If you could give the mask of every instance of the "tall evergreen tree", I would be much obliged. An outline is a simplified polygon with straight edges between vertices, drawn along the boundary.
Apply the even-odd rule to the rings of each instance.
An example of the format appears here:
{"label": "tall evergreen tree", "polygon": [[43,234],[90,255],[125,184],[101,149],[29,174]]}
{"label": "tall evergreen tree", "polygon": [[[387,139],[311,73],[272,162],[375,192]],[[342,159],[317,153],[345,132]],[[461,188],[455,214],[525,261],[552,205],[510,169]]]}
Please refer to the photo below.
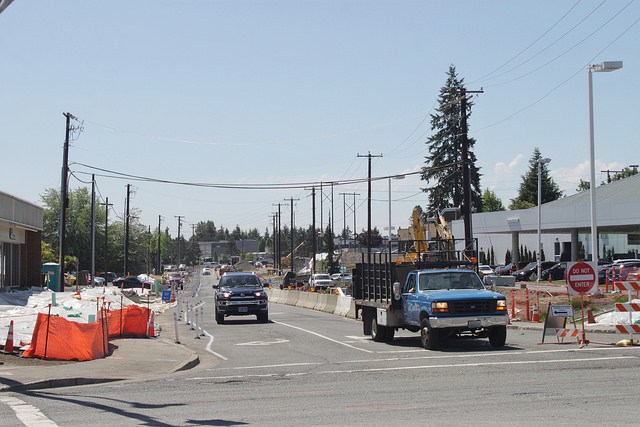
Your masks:
{"label": "tall evergreen tree", "polygon": [[[431,114],[431,130],[435,132],[426,142],[429,152],[425,159],[426,166],[422,168],[421,179],[435,185],[421,189],[428,193],[428,212],[436,212],[445,208],[462,206],[464,199],[464,194],[462,170],[462,114],[466,114],[467,122],[471,114],[472,102],[468,101],[466,105],[466,111],[462,112],[460,99],[461,90],[465,88],[464,80],[457,76],[455,66],[451,65],[447,73],[447,79],[445,85],[440,89],[439,104],[435,114]],[[468,152],[472,205],[478,212],[482,210],[479,169],[476,165],[476,157],[473,150],[476,140],[468,137]]]}
{"label": "tall evergreen tree", "polygon": [[[510,209],[521,209],[527,207],[537,206],[538,190],[538,162],[542,157],[539,148],[536,147],[529,162],[529,168],[525,175],[522,175],[522,181],[520,185],[517,198],[511,200]],[[542,204],[556,200],[562,197],[562,192],[549,173],[547,164],[541,164],[541,200]]]}

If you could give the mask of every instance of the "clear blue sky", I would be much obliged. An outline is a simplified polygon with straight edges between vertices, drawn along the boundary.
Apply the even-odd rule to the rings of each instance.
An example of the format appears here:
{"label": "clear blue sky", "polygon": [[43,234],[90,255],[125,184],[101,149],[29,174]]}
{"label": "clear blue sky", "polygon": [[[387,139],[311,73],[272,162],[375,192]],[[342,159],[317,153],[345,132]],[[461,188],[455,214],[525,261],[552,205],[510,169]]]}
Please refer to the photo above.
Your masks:
{"label": "clear blue sky", "polygon": [[[310,190],[247,190],[193,187],[108,178],[85,164],[121,173],[181,182],[243,185],[329,182],[367,177],[366,159],[357,154],[383,154],[372,161],[374,178],[417,171],[424,165],[425,141],[431,133],[428,119],[452,63],[470,90],[485,90],[476,98],[469,124],[482,177],[481,189],[490,188],[508,205],[518,188],[536,146],[550,159],[549,172],[567,196],[574,193],[580,179],[589,180],[588,64],[611,60],[625,61],[622,71],[594,74],[595,133],[597,181],[607,179],[601,170],[616,170],[639,162],[637,132],[640,55],[640,5],[638,1],[403,1],[277,1],[151,0],[95,2],[83,0],[15,0],[0,16],[0,136],[2,143],[1,190],[37,204],[45,188],[59,188],[65,120],[62,113],[71,112],[85,127],[70,149],[71,188],[85,185],[94,171],[102,202],[106,196],[122,216],[127,182],[136,190],[130,206],[141,210],[141,222],[154,228],[161,214],[175,237],[178,215],[184,216],[185,232],[190,235],[190,224],[209,219],[227,228],[270,228],[274,204],[296,197],[296,226],[309,226],[312,215]],[[414,176],[392,182],[393,225],[407,227],[412,207],[427,204],[421,188],[428,185]],[[366,227],[366,184],[334,187],[335,232],[343,228],[343,197],[339,193],[357,193],[357,229]],[[373,182],[372,223],[382,231],[388,225],[388,180]],[[328,224],[329,194],[325,193],[323,224]],[[283,206],[283,224],[289,224],[289,207]],[[351,199],[347,208],[347,224],[352,228]],[[316,199],[318,227],[320,200]]]}

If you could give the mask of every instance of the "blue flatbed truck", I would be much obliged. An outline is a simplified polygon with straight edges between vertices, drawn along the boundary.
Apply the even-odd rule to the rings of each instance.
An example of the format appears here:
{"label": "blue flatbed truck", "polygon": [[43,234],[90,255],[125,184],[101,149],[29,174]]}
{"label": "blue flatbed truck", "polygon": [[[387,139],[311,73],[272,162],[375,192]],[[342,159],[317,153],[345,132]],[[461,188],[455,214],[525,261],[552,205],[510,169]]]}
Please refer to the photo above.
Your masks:
{"label": "blue flatbed truck", "polygon": [[506,296],[485,288],[484,284],[477,274],[477,264],[474,258],[459,260],[454,255],[443,259],[408,262],[390,262],[391,254],[363,254],[362,262],[357,264],[353,272],[353,289],[357,315],[363,320],[363,332],[377,342],[391,342],[397,329],[403,329],[420,333],[422,346],[429,350],[439,349],[446,343],[446,339],[453,336],[469,336],[489,339],[490,344],[495,347],[505,346],[508,319]]}

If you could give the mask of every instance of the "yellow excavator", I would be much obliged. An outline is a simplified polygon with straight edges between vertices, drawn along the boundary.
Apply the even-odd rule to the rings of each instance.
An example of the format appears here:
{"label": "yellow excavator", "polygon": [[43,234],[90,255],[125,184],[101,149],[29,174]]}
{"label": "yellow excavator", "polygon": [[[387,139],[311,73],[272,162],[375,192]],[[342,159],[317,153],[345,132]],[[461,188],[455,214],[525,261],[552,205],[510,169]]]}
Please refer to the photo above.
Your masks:
{"label": "yellow excavator", "polygon": [[404,262],[413,262],[424,261],[431,258],[442,260],[450,259],[453,249],[453,236],[448,227],[446,221],[442,215],[438,212],[435,223],[429,226],[429,229],[434,238],[427,243],[427,227],[421,217],[419,210],[414,207],[412,215],[412,222],[410,230],[410,236],[414,243],[404,257]]}

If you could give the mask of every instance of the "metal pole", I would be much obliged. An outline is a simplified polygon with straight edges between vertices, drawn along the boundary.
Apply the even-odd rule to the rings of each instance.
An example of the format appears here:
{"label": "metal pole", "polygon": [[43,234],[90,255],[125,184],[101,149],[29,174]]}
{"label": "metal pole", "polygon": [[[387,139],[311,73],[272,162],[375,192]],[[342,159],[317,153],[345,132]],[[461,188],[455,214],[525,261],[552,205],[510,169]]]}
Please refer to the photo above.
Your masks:
{"label": "metal pole", "polygon": [[588,70],[589,114],[589,125],[590,147],[590,197],[591,219],[591,246],[592,255],[591,260],[597,263],[598,257],[598,252],[596,210],[596,198],[595,189],[596,185],[595,180],[595,159],[594,136],[593,98],[592,77],[592,67],[590,66]]}
{"label": "metal pole", "polygon": [[91,212],[91,281],[90,286],[93,286],[95,278],[96,271],[95,266],[95,251],[96,253],[95,245],[96,239],[95,230],[96,222],[95,189],[95,176],[96,175],[92,174],[92,189]]}
{"label": "metal pole", "polygon": [[161,215],[158,215],[158,240],[157,244],[158,260],[158,268],[157,273],[158,275],[162,275],[163,271],[162,272],[161,257]]}
{"label": "metal pole", "polygon": [[537,219],[538,224],[537,231],[538,242],[537,265],[537,281],[540,281],[541,271],[541,170],[542,164],[541,159],[538,159],[537,164],[537,176],[538,180],[537,185],[537,193],[538,215]]}
{"label": "metal pole", "polygon": [[389,260],[391,260],[391,240],[392,236],[391,227],[392,226],[391,219],[391,175],[388,179],[388,238],[389,256]]}

